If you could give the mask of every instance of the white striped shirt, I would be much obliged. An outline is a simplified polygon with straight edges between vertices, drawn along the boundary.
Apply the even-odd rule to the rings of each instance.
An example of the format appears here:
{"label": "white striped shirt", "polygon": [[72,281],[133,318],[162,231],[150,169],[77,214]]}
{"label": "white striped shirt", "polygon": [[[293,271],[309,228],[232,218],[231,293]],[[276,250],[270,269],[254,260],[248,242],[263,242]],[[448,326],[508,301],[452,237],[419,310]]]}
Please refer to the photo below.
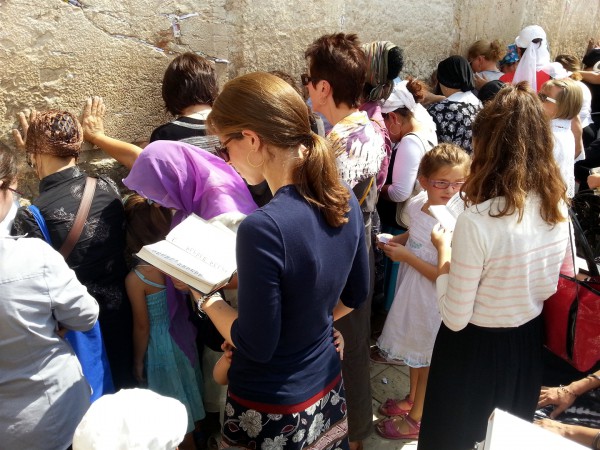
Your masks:
{"label": "white striped shirt", "polygon": [[[519,326],[538,316],[541,312],[544,301],[556,291],[560,268],[566,254],[568,238],[568,223],[565,221],[551,227],[541,218],[539,197],[529,194],[521,222],[517,222],[518,216],[516,212],[510,216],[496,217],[489,216],[490,208],[497,212],[504,204],[504,197],[495,198],[469,208],[459,216],[452,238],[452,255],[449,275],[438,276],[436,283],[440,312],[445,325],[455,331],[461,330],[469,323],[484,327],[497,328]],[[562,212],[567,217],[566,204]]]}

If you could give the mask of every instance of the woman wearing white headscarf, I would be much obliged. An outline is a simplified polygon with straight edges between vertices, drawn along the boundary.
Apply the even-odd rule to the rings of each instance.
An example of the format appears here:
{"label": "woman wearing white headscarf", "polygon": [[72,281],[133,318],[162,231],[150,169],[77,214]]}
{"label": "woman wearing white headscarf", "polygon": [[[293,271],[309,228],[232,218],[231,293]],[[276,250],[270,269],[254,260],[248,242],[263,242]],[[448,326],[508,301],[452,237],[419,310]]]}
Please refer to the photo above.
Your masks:
{"label": "woman wearing white headscarf", "polygon": [[539,25],[530,25],[521,30],[515,41],[520,59],[515,73],[507,73],[500,78],[502,82],[516,84],[522,81],[527,81],[533,90],[537,92],[545,82],[551,78],[549,73],[550,55],[545,31]]}
{"label": "woman wearing white headscarf", "polygon": [[395,220],[396,210],[396,204],[407,200],[414,191],[417,180],[417,173],[421,157],[430,149],[437,144],[436,127],[432,119],[423,106],[417,103],[422,100],[425,92],[423,83],[410,77],[406,80],[396,84],[393,90],[381,107],[385,123],[388,130],[393,147],[387,179],[381,191],[378,207],[382,223],[389,226],[398,227]]}
{"label": "woman wearing white headscarf", "polygon": [[[387,176],[379,197],[377,208],[382,225],[382,231],[394,234],[400,234],[405,229],[396,222],[396,211],[398,203],[406,201],[416,188],[420,188],[417,182],[417,173],[420,161],[424,154],[437,143],[435,122],[420,103],[426,93],[423,82],[410,78],[394,85],[393,90],[381,106],[382,114],[391,140],[393,144]],[[389,306],[393,299],[395,291],[396,275],[398,264],[387,260],[385,266],[384,286],[385,304]],[[380,362],[385,362],[376,350],[370,355],[373,361]]]}

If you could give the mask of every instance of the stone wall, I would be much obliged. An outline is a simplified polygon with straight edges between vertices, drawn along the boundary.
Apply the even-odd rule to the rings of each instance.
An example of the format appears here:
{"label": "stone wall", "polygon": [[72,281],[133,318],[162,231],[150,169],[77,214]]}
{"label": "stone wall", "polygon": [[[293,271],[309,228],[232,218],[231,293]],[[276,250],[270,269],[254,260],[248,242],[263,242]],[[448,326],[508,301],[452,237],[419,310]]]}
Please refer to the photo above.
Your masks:
{"label": "stone wall", "polygon": [[[381,39],[390,40],[404,48],[406,62],[403,73],[427,78],[438,61],[452,53],[463,53],[474,40],[481,38],[498,38],[507,43],[512,42],[523,26],[536,22],[547,30],[553,55],[566,52],[582,55],[589,37],[600,37],[600,2],[585,0],[307,0],[80,0],[83,6],[78,8],[62,0],[0,0],[0,139],[12,145],[10,129],[15,126],[15,114],[31,105],[38,109],[59,108],[78,112],[85,98],[91,95],[103,96],[108,107],[107,132],[115,137],[132,142],[146,140],[153,128],[167,120],[160,94],[160,82],[165,68],[177,52],[195,51],[214,59],[221,83],[239,74],[257,70],[284,70],[296,76],[305,70],[303,52],[307,45],[318,36],[336,31],[357,32],[363,42]],[[102,172],[116,167],[98,151],[91,151],[84,158]],[[35,184],[24,169],[22,182],[35,191]]]}

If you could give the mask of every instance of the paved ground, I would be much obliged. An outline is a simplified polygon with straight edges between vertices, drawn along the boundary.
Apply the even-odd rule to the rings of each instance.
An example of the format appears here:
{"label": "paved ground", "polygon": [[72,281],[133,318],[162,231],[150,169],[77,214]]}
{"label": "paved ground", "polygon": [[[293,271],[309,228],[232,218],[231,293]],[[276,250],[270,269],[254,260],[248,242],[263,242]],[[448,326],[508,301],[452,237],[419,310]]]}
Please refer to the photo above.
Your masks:
{"label": "paved ground", "polygon": [[[403,398],[409,391],[409,372],[408,367],[371,363],[370,370],[371,376],[373,415],[373,424],[383,418],[377,411],[381,403],[388,398]],[[410,450],[415,450],[417,446],[417,440],[389,440],[381,438],[373,428],[372,434],[364,443],[365,450],[397,450],[401,449]],[[385,320],[385,313],[374,313],[372,319],[372,329],[373,335],[372,344],[375,344],[375,337],[379,335]]]}
{"label": "paved ground", "polygon": [[[371,363],[371,381],[373,400],[373,424],[382,418],[377,412],[380,404],[388,398],[402,398],[409,392],[409,384],[408,367],[404,366],[394,366]],[[391,450],[405,449],[415,450],[418,442],[409,440],[405,441],[401,440],[396,441],[383,439],[373,430],[372,434],[364,443],[365,450]]]}

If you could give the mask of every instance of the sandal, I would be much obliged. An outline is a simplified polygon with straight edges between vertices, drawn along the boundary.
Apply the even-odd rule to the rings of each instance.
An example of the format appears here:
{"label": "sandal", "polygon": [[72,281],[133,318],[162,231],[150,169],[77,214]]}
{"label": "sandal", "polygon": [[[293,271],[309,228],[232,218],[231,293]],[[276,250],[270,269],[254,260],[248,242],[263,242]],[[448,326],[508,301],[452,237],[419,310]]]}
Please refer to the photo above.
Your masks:
{"label": "sandal", "polygon": [[407,365],[402,360],[390,358],[385,357],[379,350],[377,347],[373,347],[370,352],[370,360],[375,363],[380,364],[394,365],[401,366]]}
{"label": "sandal", "polygon": [[[407,416],[411,409],[404,409],[397,405],[403,399],[393,399],[389,398],[379,407],[378,412],[383,415],[390,417],[397,416]],[[412,409],[413,401],[410,400],[409,395],[407,395],[403,400],[409,404]]]}
{"label": "sandal", "polygon": [[408,426],[409,430],[406,434],[399,431],[395,424],[395,418],[388,418],[383,420],[376,425],[376,431],[382,438],[393,440],[402,440],[400,439],[413,440],[418,439],[419,435],[421,422],[416,422],[408,416],[406,416],[401,420],[405,420]]}

